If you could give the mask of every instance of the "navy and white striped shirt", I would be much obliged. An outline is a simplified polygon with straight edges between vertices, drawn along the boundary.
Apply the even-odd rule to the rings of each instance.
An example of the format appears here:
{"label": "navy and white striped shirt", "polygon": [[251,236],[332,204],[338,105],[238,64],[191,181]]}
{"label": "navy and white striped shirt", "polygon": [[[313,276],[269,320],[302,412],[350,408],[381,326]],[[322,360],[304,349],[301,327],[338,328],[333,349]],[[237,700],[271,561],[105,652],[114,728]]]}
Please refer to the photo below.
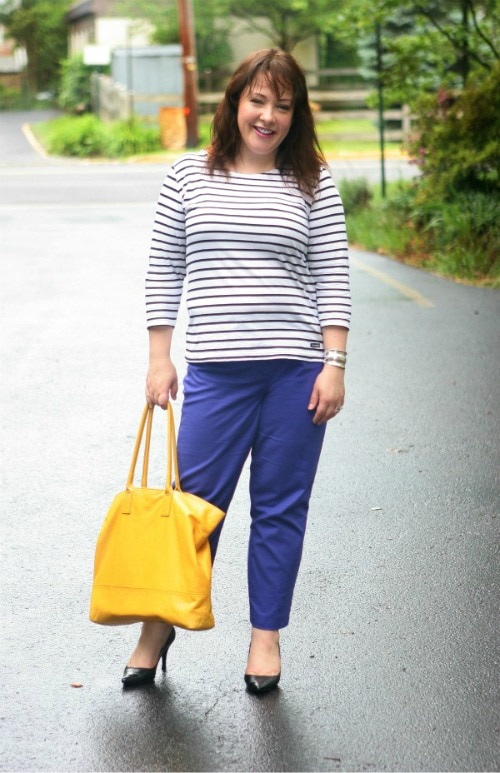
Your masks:
{"label": "navy and white striped shirt", "polygon": [[185,276],[187,280],[186,301],[190,318],[185,342],[187,362],[202,362],[277,359],[322,360],[323,346],[321,328],[327,325],[350,327],[350,301],[347,244],[344,213],[339,195],[328,169],[324,168],[313,201],[303,195],[293,180],[284,180],[278,169],[258,174],[207,172],[206,151],[184,155],[170,167],[160,193],[155,219],[146,284],[147,326],[175,325]]}

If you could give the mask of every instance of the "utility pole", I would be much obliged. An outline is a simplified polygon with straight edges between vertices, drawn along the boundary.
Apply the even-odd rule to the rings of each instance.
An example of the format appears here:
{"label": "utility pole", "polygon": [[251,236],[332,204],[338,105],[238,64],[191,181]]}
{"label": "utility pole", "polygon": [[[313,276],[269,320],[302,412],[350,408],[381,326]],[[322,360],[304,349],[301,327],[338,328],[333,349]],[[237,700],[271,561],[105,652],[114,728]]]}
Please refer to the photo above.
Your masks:
{"label": "utility pole", "polygon": [[187,136],[187,147],[191,148],[198,145],[198,115],[197,92],[197,67],[192,0],[178,0],[180,38],[182,47],[182,57],[184,88],[184,102],[186,114]]}

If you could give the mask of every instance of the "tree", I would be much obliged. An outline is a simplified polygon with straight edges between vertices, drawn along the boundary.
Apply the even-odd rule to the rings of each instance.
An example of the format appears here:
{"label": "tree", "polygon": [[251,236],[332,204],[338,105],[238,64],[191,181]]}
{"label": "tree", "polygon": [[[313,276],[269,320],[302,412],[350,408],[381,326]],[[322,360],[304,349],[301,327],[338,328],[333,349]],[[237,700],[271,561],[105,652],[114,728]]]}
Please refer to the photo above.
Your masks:
{"label": "tree", "polygon": [[455,69],[462,78],[462,85],[465,86],[469,75],[474,65],[490,72],[500,57],[500,51],[495,42],[495,35],[499,20],[499,0],[457,0],[453,2],[449,1],[444,3],[433,2],[425,4],[417,2],[413,5],[413,10],[421,20],[424,20],[446,40],[456,57]]}
{"label": "tree", "polygon": [[500,17],[500,0],[383,0],[353,0],[347,13],[347,27],[357,29],[364,61],[372,65],[370,58],[373,47],[375,24],[379,22],[382,32],[384,71],[383,80],[390,101],[412,103],[424,91],[434,91],[441,86],[463,89],[471,75],[484,79],[493,68],[500,58],[500,47],[495,39]]}
{"label": "tree", "polygon": [[332,33],[337,30],[339,14],[342,10],[344,4],[344,0],[271,0],[230,0],[229,9],[232,15],[245,20],[249,30],[260,32],[271,38],[273,45],[291,52],[298,43],[320,33]]}
{"label": "tree", "polygon": [[65,16],[70,4],[70,0],[17,0],[7,0],[0,11],[0,23],[4,25],[9,36],[19,45],[26,49],[28,62],[27,67],[28,86],[31,92],[55,88],[58,81],[61,61],[67,54],[67,25]]}

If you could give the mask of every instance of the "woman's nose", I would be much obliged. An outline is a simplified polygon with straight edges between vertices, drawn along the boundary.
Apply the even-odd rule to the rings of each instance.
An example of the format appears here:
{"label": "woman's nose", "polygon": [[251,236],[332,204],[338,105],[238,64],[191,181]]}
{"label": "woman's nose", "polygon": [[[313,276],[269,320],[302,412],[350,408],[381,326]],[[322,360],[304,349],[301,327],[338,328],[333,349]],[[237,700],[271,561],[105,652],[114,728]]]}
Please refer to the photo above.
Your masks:
{"label": "woman's nose", "polygon": [[262,107],[261,116],[262,120],[264,120],[268,122],[272,121],[274,117],[274,111],[272,105],[265,105]]}

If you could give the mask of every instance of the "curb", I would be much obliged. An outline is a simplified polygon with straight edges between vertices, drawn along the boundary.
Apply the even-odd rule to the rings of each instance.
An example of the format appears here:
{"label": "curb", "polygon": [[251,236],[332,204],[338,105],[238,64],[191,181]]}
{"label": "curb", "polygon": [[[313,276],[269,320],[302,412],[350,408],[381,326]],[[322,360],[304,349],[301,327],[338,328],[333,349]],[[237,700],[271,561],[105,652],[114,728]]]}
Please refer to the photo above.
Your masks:
{"label": "curb", "polygon": [[51,158],[41,143],[37,139],[32,130],[30,124],[26,123],[21,126],[21,130],[24,136],[34,151],[39,155],[45,159],[49,159]]}

